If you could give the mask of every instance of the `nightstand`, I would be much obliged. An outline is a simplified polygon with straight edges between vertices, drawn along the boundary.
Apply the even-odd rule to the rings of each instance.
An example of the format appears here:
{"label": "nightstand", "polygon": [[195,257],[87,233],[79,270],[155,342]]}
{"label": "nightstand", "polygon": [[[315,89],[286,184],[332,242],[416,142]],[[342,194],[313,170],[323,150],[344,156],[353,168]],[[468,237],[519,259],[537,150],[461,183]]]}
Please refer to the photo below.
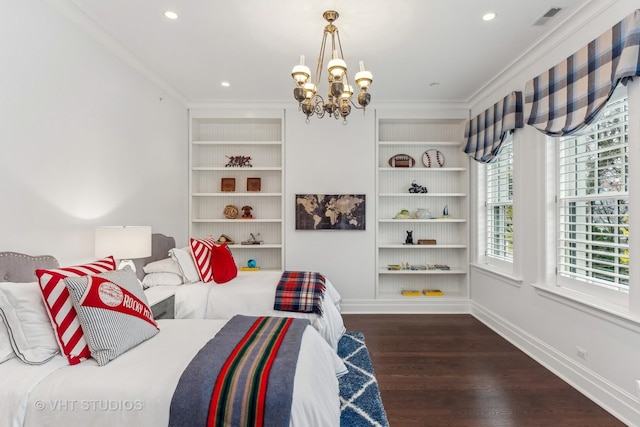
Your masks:
{"label": "nightstand", "polygon": [[164,319],[173,319],[174,317],[175,295],[170,295],[164,299],[154,304],[150,307],[152,311],[155,320]]}
{"label": "nightstand", "polygon": [[164,319],[174,319],[175,297],[173,293],[161,292],[157,292],[155,288],[150,288],[145,291],[153,316],[155,320]]}

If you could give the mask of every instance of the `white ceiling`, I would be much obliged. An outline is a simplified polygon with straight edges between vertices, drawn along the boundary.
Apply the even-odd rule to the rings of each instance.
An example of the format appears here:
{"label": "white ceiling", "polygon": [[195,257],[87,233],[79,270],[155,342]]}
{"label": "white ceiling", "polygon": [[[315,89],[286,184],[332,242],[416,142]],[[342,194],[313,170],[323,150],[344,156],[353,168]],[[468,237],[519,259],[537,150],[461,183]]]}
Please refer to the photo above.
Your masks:
{"label": "white ceiling", "polygon": [[[325,22],[322,15],[325,10],[335,9],[341,15],[335,23],[339,30],[345,57],[352,77],[360,59],[373,74],[374,81],[370,89],[373,101],[448,102],[467,102],[525,52],[533,47],[555,28],[591,0],[333,0],[314,1],[294,0],[108,0],[69,0],[92,19],[92,23],[111,36],[158,77],[165,81],[188,102],[273,102],[292,101],[293,81],[289,72],[303,53],[307,63],[314,72]],[[532,24],[552,7],[562,7],[562,11],[542,27]],[[163,12],[170,9],[178,13],[179,19],[173,21],[164,17]],[[490,10],[498,15],[493,21],[485,22],[480,18]],[[230,82],[228,89],[221,86],[222,81]]]}

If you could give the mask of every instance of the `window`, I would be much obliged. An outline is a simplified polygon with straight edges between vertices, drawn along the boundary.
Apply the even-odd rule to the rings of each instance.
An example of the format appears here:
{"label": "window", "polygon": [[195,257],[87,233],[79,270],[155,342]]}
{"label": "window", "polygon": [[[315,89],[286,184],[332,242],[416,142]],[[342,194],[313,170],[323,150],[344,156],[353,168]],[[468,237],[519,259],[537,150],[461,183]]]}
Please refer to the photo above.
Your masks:
{"label": "window", "polygon": [[505,262],[513,263],[513,135],[506,136],[499,153],[494,162],[487,165],[486,170],[486,198],[485,202],[486,212],[486,231],[485,252],[487,263],[499,266]]}
{"label": "window", "polygon": [[558,284],[575,288],[597,296],[613,296],[614,302],[629,293],[629,211],[628,174],[629,170],[628,155],[628,103],[624,87],[619,84],[620,89],[606,106],[597,121],[579,135],[557,138],[557,211],[556,218],[557,232],[556,263]]}

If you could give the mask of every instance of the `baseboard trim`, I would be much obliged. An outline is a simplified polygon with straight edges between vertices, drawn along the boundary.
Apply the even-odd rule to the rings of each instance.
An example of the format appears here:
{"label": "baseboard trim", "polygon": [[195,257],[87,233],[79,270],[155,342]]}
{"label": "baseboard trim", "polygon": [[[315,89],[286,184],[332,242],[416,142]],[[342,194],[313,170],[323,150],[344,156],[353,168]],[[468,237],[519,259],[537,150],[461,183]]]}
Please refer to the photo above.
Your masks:
{"label": "baseboard trim", "polygon": [[470,307],[472,315],[553,373],[627,425],[632,426],[637,425],[635,420],[640,420],[640,399],[636,397],[581,365],[566,355],[514,325],[479,304],[472,302]]}

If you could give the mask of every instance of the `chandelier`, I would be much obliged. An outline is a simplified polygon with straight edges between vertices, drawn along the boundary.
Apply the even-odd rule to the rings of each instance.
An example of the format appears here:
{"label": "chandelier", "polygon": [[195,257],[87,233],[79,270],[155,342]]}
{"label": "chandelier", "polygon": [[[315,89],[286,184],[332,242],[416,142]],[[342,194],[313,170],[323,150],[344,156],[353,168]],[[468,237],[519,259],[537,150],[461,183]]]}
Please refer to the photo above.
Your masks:
{"label": "chandelier", "polygon": [[[347,123],[346,117],[350,114],[352,104],[355,108],[365,110],[372,96],[366,91],[372,82],[372,73],[364,69],[363,61],[359,62],[360,70],[355,75],[355,82],[361,90],[357,97],[359,106],[352,101],[353,89],[350,83],[344,58],[338,28],[332,23],[340,17],[336,11],[330,10],[323,13],[323,17],[329,23],[325,27],[315,75],[313,82],[309,81],[311,75],[309,67],[304,65],[304,54],[300,58],[300,64],[293,67],[292,76],[296,83],[294,91],[294,97],[299,103],[299,108],[306,116],[306,122],[309,123],[309,117],[315,114],[321,119],[326,114],[335,118],[343,117],[343,124]],[[326,100],[317,92],[318,84],[321,80],[328,35],[330,35],[331,43],[331,58],[327,64],[328,78],[328,91]]]}

